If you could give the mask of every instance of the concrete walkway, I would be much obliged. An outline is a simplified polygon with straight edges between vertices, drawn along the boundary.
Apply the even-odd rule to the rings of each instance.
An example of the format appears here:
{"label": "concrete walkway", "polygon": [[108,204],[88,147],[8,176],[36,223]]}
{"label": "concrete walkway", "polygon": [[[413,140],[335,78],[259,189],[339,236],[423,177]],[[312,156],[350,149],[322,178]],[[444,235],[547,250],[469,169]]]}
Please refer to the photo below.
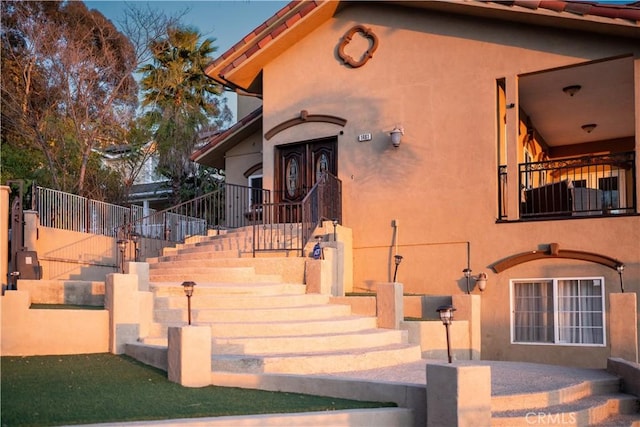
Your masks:
{"label": "concrete walkway", "polygon": [[[370,410],[335,411],[331,413],[282,414],[270,415],[259,415],[224,417],[101,424],[92,426],[110,427],[119,426],[155,426],[170,427],[187,425],[191,427],[200,426],[215,427],[284,426],[371,426],[372,416],[376,421],[375,425],[407,425],[402,422],[402,416],[382,408],[380,411]],[[617,378],[603,369],[590,369],[517,362],[483,361],[453,361],[457,365],[482,365],[491,366],[492,396],[496,397],[557,390],[573,386],[586,381],[597,381]],[[422,360],[392,367],[333,374],[305,375],[298,379],[306,383],[321,382],[331,379],[338,381],[347,390],[351,381],[355,384],[372,383],[381,385],[401,384],[419,387],[426,386],[426,364],[447,364],[444,360]],[[402,408],[394,408],[400,412]]]}
{"label": "concrete walkway", "polygon": [[[491,367],[492,387],[492,396],[540,392],[565,388],[589,380],[600,380],[616,377],[602,369],[574,368],[570,367],[518,362],[490,361],[453,361],[457,365],[482,365]],[[325,376],[384,382],[395,382],[424,385],[426,381],[426,364],[448,364],[444,360],[422,360],[421,361],[385,368],[334,374],[323,374],[318,376]]]}

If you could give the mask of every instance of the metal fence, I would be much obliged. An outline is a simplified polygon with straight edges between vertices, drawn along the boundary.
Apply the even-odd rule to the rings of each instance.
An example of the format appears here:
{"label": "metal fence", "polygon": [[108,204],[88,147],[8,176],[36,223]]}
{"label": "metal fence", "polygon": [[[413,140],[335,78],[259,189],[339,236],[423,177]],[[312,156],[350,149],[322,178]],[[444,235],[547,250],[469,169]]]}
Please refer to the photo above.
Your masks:
{"label": "metal fence", "polygon": [[[41,226],[87,233],[117,237],[116,231],[132,219],[143,216],[143,208],[139,206],[126,207],[90,199],[80,196],[56,190],[35,186],[33,187],[32,209],[38,212]],[[148,214],[154,211],[149,209]]]}

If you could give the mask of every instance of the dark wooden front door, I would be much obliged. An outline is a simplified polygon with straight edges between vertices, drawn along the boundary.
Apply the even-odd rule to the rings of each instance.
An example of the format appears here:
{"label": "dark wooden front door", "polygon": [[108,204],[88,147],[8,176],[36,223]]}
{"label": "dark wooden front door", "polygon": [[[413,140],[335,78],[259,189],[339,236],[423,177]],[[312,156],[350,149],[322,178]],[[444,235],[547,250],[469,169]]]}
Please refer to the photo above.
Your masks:
{"label": "dark wooden front door", "polygon": [[317,181],[324,171],[337,176],[337,143],[336,138],[330,138],[293,144],[278,147],[276,157],[276,171],[277,175],[276,188],[279,202],[300,202]]}

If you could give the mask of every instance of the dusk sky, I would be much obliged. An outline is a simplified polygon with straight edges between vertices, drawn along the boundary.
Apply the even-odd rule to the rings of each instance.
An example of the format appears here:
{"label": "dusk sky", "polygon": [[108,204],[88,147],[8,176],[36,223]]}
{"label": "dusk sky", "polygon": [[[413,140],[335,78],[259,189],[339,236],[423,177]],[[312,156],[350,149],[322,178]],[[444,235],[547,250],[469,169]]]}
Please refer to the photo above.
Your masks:
{"label": "dusk sky", "polygon": [[[128,2],[145,9],[146,5],[164,10],[169,14],[189,8],[189,12],[183,19],[183,23],[197,28],[203,36],[215,39],[214,45],[217,49],[213,56],[218,57],[250,32],[272,16],[289,2],[285,1],[264,0],[192,1],[143,1],[125,2],[117,1],[84,1],[88,8],[98,10],[117,26],[122,17],[123,6]],[[235,115],[236,104],[234,96],[228,96],[229,106]]]}

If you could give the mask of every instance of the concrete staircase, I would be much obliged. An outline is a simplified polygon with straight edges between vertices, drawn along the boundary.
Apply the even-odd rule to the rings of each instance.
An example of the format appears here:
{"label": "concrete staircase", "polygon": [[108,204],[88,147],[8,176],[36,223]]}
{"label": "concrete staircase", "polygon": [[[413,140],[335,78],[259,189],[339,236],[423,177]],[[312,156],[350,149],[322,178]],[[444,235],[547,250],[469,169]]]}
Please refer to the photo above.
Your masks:
{"label": "concrete staircase", "polygon": [[573,386],[557,390],[492,397],[492,427],[507,427],[532,425],[609,427],[640,427],[640,415],[637,398],[631,395],[620,393],[620,379],[616,378],[598,380],[589,380]]}
{"label": "concrete staircase", "polygon": [[187,302],[181,284],[185,280],[197,282],[191,302],[192,324],[209,325],[212,331],[212,370],[239,373],[270,373],[313,374],[377,368],[421,359],[420,346],[408,344],[407,331],[376,328],[376,318],[352,315],[350,305],[329,304],[329,295],[307,294],[304,280],[306,258],[290,256],[290,251],[270,252],[265,256],[250,259],[252,234],[250,228],[196,239],[166,251],[163,256],[150,260],[150,289],[154,294],[154,322],[149,336],[142,340],[141,345],[167,346],[167,327],[183,325],[188,321]]}

